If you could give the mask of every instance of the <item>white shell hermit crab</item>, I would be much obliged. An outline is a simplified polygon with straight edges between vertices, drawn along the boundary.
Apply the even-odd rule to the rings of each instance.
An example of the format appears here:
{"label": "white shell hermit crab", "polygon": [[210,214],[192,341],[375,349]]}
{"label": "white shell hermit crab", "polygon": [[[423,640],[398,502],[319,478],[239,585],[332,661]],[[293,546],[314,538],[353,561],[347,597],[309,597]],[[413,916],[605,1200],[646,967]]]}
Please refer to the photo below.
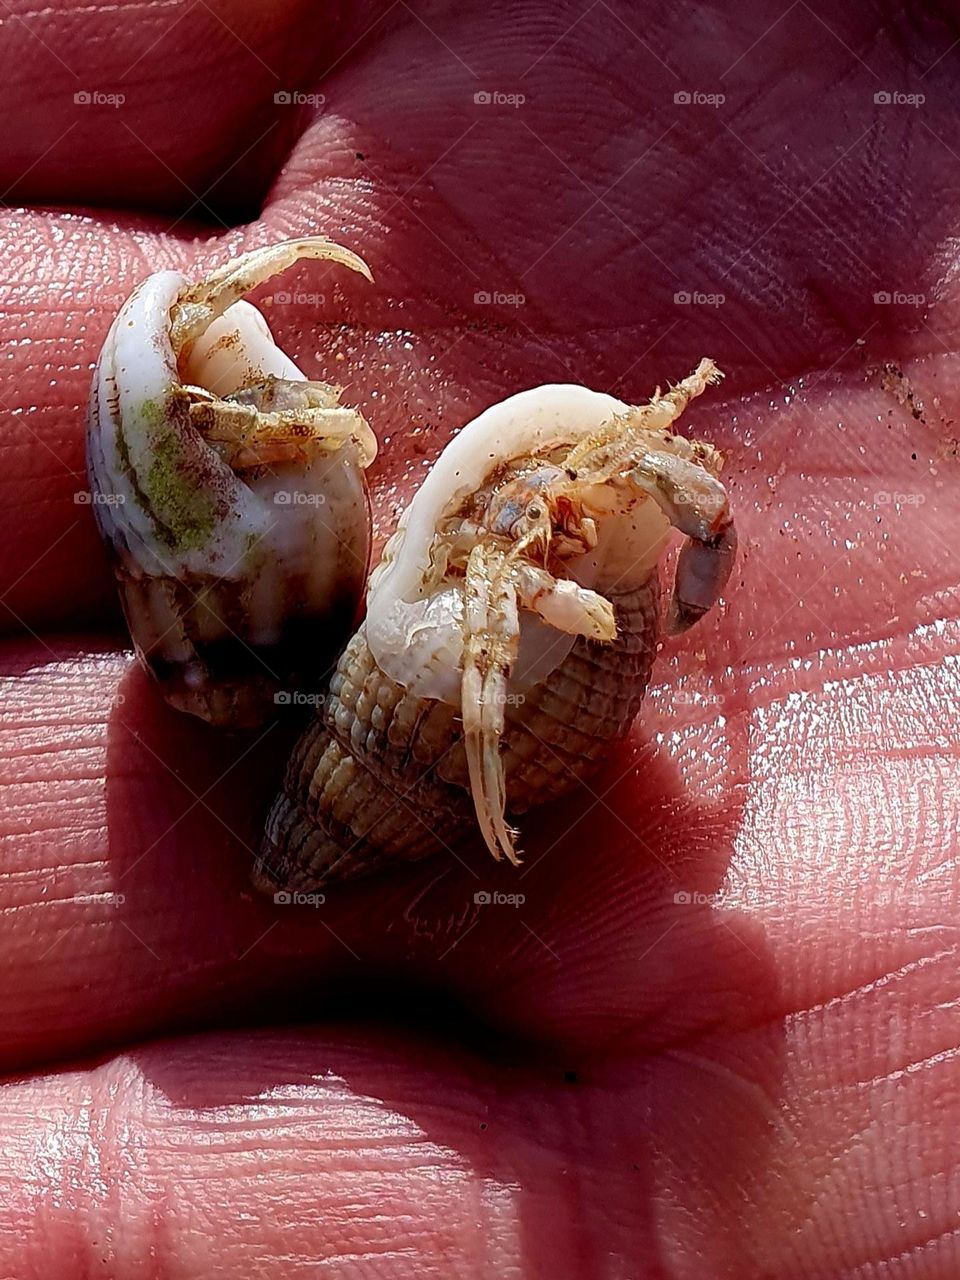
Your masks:
{"label": "white shell hermit crab", "polygon": [[363,471],[376,454],[376,439],[358,411],[340,406],[338,387],[308,380],[276,344],[262,315],[243,296],[301,258],[328,259],[371,278],[365,263],[349,250],[320,237],[308,237],[253,250],[194,283],[175,271],[162,271],[146,278],[125,302],[106,337],[95,371],[88,415],[88,467],[97,522],[112,551],[122,604],[137,651],[171,704],[214,723],[245,727],[261,723],[310,678],[324,679],[354,623],[368,565],[370,519]]}
{"label": "white shell hermit crab", "polygon": [[385,860],[418,858],[455,843],[475,819],[493,856],[516,862],[515,833],[505,819],[566,792],[595,766],[611,741],[624,736],[638,712],[648,680],[658,633],[659,561],[673,525],[685,535],[667,625],[677,631],[691,625],[718,600],[736,557],[736,537],[715,448],[672,434],[671,425],[720,373],[706,358],[688,378],[640,408],[578,386],[544,386],[512,396],[469,423],[443,452],[403,517],[368,585],[367,617],[342,656],[322,711],[292,755],[283,792],[272,809],[255,875],[258,888],[307,888],[369,871]]}

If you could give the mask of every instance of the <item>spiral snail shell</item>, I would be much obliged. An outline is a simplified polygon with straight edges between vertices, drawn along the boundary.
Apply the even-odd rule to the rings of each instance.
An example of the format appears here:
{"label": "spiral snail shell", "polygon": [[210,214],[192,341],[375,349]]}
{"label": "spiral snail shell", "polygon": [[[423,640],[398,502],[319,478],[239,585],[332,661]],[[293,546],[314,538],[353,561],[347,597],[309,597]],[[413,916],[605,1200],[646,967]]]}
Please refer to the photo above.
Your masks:
{"label": "spiral snail shell", "polygon": [[327,259],[371,278],[365,263],[349,250],[317,236],[274,244],[242,255],[196,283],[171,270],[147,277],[124,303],[107,334],[95,369],[88,413],[87,451],[92,503],[101,533],[111,549],[121,600],[137,653],[171,705],[216,724],[245,728],[263,722],[296,690],[327,674],[354,622],[368,566],[370,522],[364,472],[376,453],[376,439],[358,411],[340,406],[338,387],[308,380],[275,342],[263,317],[243,296],[301,258]]}
{"label": "spiral snail shell", "polygon": [[516,833],[506,820],[567,792],[594,769],[612,742],[626,735],[642,703],[659,635],[659,562],[673,526],[685,535],[666,623],[675,632],[694,624],[718,600],[736,557],[736,537],[716,449],[669,430],[689,402],[722,375],[706,358],[682,383],[638,407],[576,385],[548,385],[519,393],[481,413],[447,446],[405,512],[368,584],[366,617],[341,657],[322,707],[291,756],[283,789],[269,816],[254,881],[262,890],[305,890],[452,847],[476,825],[493,856],[517,862]]}

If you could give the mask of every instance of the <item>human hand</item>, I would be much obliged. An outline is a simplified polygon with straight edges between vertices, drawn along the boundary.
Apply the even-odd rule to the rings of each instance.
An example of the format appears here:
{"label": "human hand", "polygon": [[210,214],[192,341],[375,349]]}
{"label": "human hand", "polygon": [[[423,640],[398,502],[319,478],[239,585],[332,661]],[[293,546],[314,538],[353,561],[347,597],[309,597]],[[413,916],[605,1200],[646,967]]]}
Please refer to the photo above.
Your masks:
{"label": "human hand", "polygon": [[[0,993],[8,1081],[0,1087],[0,1258],[4,1275],[286,1276],[309,1268],[334,1274],[683,1277],[953,1276],[957,1269],[951,1135],[956,1116],[957,574],[949,504],[956,485],[954,287],[948,261],[957,144],[949,94],[955,32],[934,17],[767,8],[727,19],[708,6],[418,7],[401,1],[338,18],[302,4],[47,8],[8,25],[1,177],[9,205],[0,222],[7,264],[0,305],[7,342],[0,591],[9,631],[2,650]],[[166,264],[197,272],[252,245],[314,230],[344,241],[371,262],[375,288],[308,265],[289,277],[308,300],[266,311],[278,339],[311,374],[342,380],[383,441],[371,486],[381,538],[450,434],[481,407],[528,384],[574,380],[639,401],[710,354],[728,376],[683,422],[724,449],[743,551],[726,607],[663,651],[634,740],[560,809],[525,820],[523,869],[496,868],[482,849],[334,891],[314,910],[257,901],[246,886],[252,853],[290,741],[285,729],[226,736],[168,712],[123,647],[110,572],[83,503],[83,410],[92,364],[109,321],[137,278]],[[523,896],[522,905],[476,903],[492,891]],[[274,102],[298,89],[323,104]]]}

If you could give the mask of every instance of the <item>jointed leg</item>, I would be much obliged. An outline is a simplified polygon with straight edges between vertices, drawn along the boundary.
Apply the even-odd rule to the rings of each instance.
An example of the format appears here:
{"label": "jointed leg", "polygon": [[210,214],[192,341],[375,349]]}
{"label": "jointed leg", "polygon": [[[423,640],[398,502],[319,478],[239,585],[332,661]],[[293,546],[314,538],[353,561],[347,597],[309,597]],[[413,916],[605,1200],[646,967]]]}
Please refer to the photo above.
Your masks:
{"label": "jointed leg", "polygon": [[304,258],[334,261],[362,274],[368,279],[373,279],[366,263],[350,250],[322,237],[305,237],[259,248],[243,255],[211,273],[202,280],[183,289],[171,313],[171,341],[177,357],[207,329],[215,318],[258,286]]}
{"label": "jointed leg", "polygon": [[569,579],[557,579],[546,569],[522,561],[513,568],[520,606],[536,613],[551,626],[567,634],[580,635],[600,641],[611,641],[616,638],[616,625],[613,607],[605,597]]}
{"label": "jointed leg", "polygon": [[[569,472],[574,472],[589,483],[603,483],[628,465],[639,449],[660,439],[670,439],[666,431],[682,414],[691,400],[703,393],[707,386],[720,380],[722,374],[713,361],[705,358],[689,376],[661,396],[659,386],[649,404],[634,407],[615,417],[597,433],[581,442],[565,457],[560,465]],[[693,447],[681,437],[677,437],[678,448],[683,452],[692,451]],[[706,459],[715,457],[713,450],[700,448]],[[651,433],[659,433],[651,439]]]}
{"label": "jointed leg", "polygon": [[376,444],[368,425],[357,411],[338,405],[339,390],[326,384],[275,378],[266,380],[235,395],[221,398],[201,387],[186,386],[191,421],[207,442],[221,454],[234,471],[239,472],[291,461],[303,462],[317,447],[333,451],[352,438],[358,443],[363,459],[375,456]]}
{"label": "jointed leg", "polygon": [[514,845],[515,834],[505,821],[506,791],[499,741],[504,728],[507,680],[519,649],[519,620],[517,610],[517,593],[502,552],[480,542],[472,550],[467,564],[464,592],[464,636],[461,704],[469,778],[477,819],[487,847],[498,861],[503,855],[516,866],[520,861]]}

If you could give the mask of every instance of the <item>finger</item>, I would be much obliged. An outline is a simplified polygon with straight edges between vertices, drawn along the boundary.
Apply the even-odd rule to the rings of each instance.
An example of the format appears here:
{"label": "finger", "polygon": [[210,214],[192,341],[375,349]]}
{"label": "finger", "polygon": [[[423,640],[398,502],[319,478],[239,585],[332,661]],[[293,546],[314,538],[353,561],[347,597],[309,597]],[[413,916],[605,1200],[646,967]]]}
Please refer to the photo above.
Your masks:
{"label": "finger", "polygon": [[[301,1270],[352,1276],[576,1276],[618,1273],[679,1277],[848,1276],[869,1265],[893,1275],[951,1276],[958,1262],[954,1207],[941,1190],[951,1170],[956,1068],[943,1046],[956,1047],[950,1012],[940,1005],[920,1027],[912,1024],[916,1007],[929,1007],[931,985],[915,974],[898,989],[859,993],[861,1008],[823,1009],[796,1023],[698,1042],[660,1060],[579,1071],[491,1064],[461,1051],[345,1030],[336,1035],[281,1031],[208,1036],[139,1047],[100,1065],[0,1087],[1,1259],[5,1275],[134,1276],[147,1264],[160,1275],[286,1277]],[[868,1031],[906,1018],[912,1022],[911,1046]]]}
{"label": "finger", "polygon": [[[333,20],[325,8],[289,0],[263,7],[232,0],[194,5],[186,1],[79,10],[63,1],[30,11],[15,5],[5,37],[8,69],[0,94],[7,128],[0,157],[0,188],[6,201],[168,209],[219,225],[253,216],[296,132],[302,107],[275,101],[275,94],[294,89],[341,56],[356,37],[349,24]],[[43,86],[43,110],[37,110],[37,85]],[[361,7],[351,21],[369,22]]]}

